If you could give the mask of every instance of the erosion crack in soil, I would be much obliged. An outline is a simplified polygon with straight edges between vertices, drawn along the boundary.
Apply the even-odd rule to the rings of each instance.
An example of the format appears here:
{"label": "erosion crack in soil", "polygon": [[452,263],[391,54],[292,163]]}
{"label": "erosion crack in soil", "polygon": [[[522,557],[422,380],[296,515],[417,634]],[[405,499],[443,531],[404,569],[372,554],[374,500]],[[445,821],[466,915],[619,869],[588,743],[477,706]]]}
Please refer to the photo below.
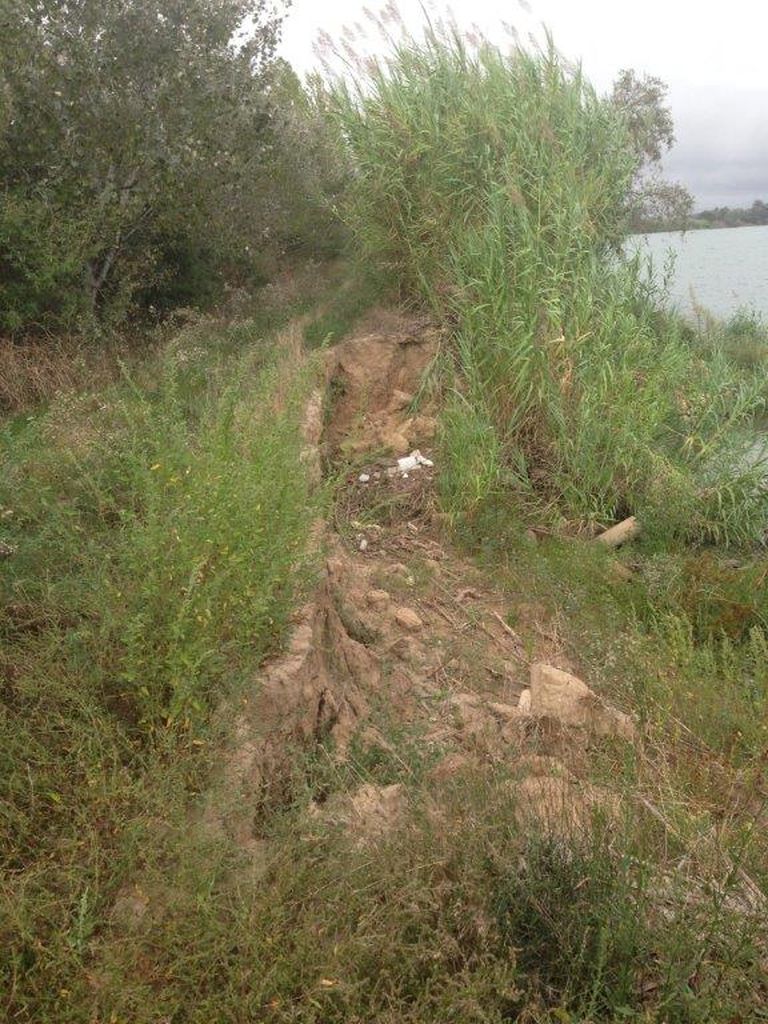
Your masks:
{"label": "erosion crack in soil", "polygon": [[[326,353],[325,393],[311,396],[305,427],[308,458],[324,463],[327,475],[341,476],[334,517],[316,531],[315,542],[325,549],[325,569],[311,601],[299,612],[287,652],[264,669],[238,719],[220,778],[207,804],[206,822],[247,844],[261,842],[260,822],[272,811],[295,798],[296,771],[302,756],[320,748],[338,765],[367,749],[392,749],[388,733],[406,730],[416,736],[433,778],[442,780],[469,766],[518,763],[526,778],[521,814],[536,805],[541,819],[552,819],[554,802],[568,803],[563,820],[580,819],[598,803],[612,803],[590,787],[572,782],[589,733],[587,711],[558,713],[550,701],[543,716],[531,715],[528,664],[542,660],[570,670],[564,651],[543,630],[537,650],[525,651],[520,638],[504,618],[506,599],[474,565],[452,548],[441,529],[434,492],[434,468],[424,464],[408,473],[397,472],[397,457],[414,448],[434,458],[435,412],[428,401],[415,400],[439,347],[440,333],[429,320],[388,312],[372,318],[359,332]],[[333,799],[327,806],[352,828],[377,834],[400,817],[394,811],[403,791],[364,783],[346,799],[346,812]],[[309,813],[325,814],[326,792],[311,793]]]}

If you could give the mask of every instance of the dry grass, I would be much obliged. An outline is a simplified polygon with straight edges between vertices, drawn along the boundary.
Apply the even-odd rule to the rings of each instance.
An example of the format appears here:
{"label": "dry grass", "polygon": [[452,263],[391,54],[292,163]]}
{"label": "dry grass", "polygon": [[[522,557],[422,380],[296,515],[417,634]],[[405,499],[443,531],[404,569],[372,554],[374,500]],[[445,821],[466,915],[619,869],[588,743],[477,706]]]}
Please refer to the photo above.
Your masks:
{"label": "dry grass", "polygon": [[137,357],[117,344],[90,344],[77,337],[52,337],[14,342],[6,338],[0,338],[0,412],[15,414],[23,412],[36,405],[49,403],[56,398],[71,392],[104,388],[119,377],[121,361]]}
{"label": "dry grass", "polygon": [[[95,394],[117,381],[125,368],[140,375],[149,356],[176,335],[180,327],[198,324],[203,328],[213,321],[193,309],[180,309],[171,314],[161,326],[152,331],[124,333],[110,340],[94,340],[75,335],[44,335],[15,340],[0,335],[0,414],[16,415],[69,395]],[[335,296],[345,270],[339,263],[323,264],[309,260],[304,263],[277,268],[273,280],[255,294],[245,290],[231,290],[218,313],[219,317],[246,322],[253,333],[271,332],[274,324],[310,308],[327,294]]]}

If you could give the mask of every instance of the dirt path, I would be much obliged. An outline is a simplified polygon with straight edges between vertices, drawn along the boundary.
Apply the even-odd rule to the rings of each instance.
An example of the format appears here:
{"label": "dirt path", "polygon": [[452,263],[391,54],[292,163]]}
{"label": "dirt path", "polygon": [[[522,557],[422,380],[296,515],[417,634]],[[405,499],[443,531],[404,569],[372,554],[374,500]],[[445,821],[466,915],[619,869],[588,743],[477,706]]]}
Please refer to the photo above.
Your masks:
{"label": "dirt path", "polygon": [[[417,743],[434,780],[471,766],[517,763],[535,804],[569,801],[584,806],[590,799],[586,785],[575,788],[589,717],[599,711],[593,693],[564,694],[562,702],[581,701],[581,710],[562,728],[569,714],[551,701],[546,714],[531,715],[530,665],[542,661],[570,669],[556,636],[549,634],[528,650],[505,618],[510,604],[471,563],[453,550],[441,531],[434,492],[433,446],[436,425],[428,401],[415,402],[417,391],[437,352],[440,334],[429,322],[388,312],[372,316],[353,337],[327,353],[326,394],[317,393],[309,403],[306,427],[308,455],[329,474],[343,473],[332,520],[317,531],[325,552],[325,568],[311,602],[298,614],[288,651],[264,669],[238,717],[219,781],[208,803],[205,820],[258,852],[263,842],[263,823],[295,794],[297,762],[302,752],[320,749],[337,764],[392,750],[392,736],[406,733]],[[379,831],[397,818],[406,799],[402,784],[379,786],[363,783],[340,802],[321,789],[311,793],[309,814],[334,813],[365,834]],[[403,472],[398,459],[417,449],[427,462]],[[525,604],[516,609],[516,616],[526,615]]]}

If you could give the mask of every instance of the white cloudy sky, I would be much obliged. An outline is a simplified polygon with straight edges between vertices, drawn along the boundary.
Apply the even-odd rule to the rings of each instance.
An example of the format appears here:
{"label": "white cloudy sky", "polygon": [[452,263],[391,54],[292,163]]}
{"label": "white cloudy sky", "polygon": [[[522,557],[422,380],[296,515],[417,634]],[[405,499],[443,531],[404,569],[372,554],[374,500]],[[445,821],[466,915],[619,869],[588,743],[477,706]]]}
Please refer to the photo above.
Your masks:
{"label": "white cloudy sky", "polygon": [[[549,27],[560,50],[569,58],[581,59],[588,75],[600,89],[608,89],[620,68],[630,67],[659,76],[668,83],[678,142],[666,161],[667,173],[685,182],[696,196],[699,207],[720,204],[739,205],[760,197],[768,200],[768,3],[757,0],[722,0],[715,4],[700,0],[512,0],[453,0],[451,7],[459,24],[477,23],[490,38],[506,44],[501,21],[511,22],[523,36],[530,32],[541,35],[541,25]],[[302,74],[317,65],[312,45],[320,29],[337,38],[345,24],[365,21],[364,9],[379,10],[385,0],[294,0],[283,33],[282,53]],[[423,20],[418,0],[398,0],[406,22],[416,28]],[[438,0],[428,0],[427,7],[444,11],[446,5]]]}

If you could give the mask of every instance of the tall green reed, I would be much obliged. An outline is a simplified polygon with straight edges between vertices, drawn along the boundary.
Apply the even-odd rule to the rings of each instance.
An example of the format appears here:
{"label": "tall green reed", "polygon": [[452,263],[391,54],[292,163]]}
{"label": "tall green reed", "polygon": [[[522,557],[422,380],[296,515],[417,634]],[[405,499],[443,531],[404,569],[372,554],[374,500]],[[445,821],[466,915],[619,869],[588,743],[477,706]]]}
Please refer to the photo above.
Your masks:
{"label": "tall green reed", "polygon": [[694,347],[674,318],[659,318],[640,264],[620,254],[624,215],[638,161],[622,113],[553,49],[506,54],[484,42],[470,46],[456,31],[429,33],[394,44],[389,58],[370,63],[364,81],[332,83],[329,103],[355,170],[344,210],[362,256],[390,273],[406,295],[427,301],[452,329],[454,386],[443,421],[443,498],[454,520],[472,521],[487,505],[509,504],[509,499],[578,524],[606,523],[631,511],[644,517],[654,530],[695,540],[746,541],[759,534],[767,509],[762,466],[745,457],[751,443],[748,426],[762,402],[758,386],[745,382],[725,362]]}

